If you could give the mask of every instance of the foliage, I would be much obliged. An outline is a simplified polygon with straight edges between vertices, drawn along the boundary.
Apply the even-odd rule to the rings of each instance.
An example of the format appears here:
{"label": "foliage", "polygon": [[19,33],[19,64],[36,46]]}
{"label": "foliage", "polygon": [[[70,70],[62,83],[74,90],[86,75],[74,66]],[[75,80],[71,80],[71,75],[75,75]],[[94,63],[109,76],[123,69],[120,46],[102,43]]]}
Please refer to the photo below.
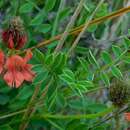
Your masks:
{"label": "foliage", "polygon": [[[28,42],[22,50],[21,52],[26,50],[28,48],[34,47],[32,51],[33,53],[33,57],[30,62],[33,66],[33,70],[36,74],[35,78],[32,83],[24,82],[20,88],[11,88],[4,82],[2,78],[0,80],[0,129],[9,130],[15,130],[20,129],[27,122],[27,130],[38,130],[42,129],[49,130],[89,130],[89,128],[96,130],[102,130],[115,129],[117,121],[113,115],[107,122],[103,122],[108,116],[112,115],[122,108],[113,107],[108,98],[108,90],[111,85],[113,78],[129,83],[129,79],[130,49],[130,40],[126,32],[129,34],[129,23],[128,25],[129,14],[110,20],[108,20],[100,24],[96,24],[89,26],[71,55],[67,54],[70,49],[77,34],[71,35],[66,40],[62,49],[55,53],[55,47],[61,42],[58,40],[54,41],[47,45],[37,48],[38,45],[44,40],[50,39],[59,34],[63,33],[79,2],[80,1],[68,0],[36,0],[38,1],[30,0],[14,0],[10,1],[0,1],[1,28],[8,26],[8,21],[15,16],[19,16],[23,19],[26,32],[28,36]],[[80,14],[75,22],[75,26],[79,26],[85,23],[86,19],[90,18],[92,13],[100,2],[96,0],[85,0]],[[97,11],[93,19],[108,15],[109,13],[121,8],[129,3],[119,0],[109,2],[109,1],[104,2]],[[7,49],[3,46],[2,38],[0,41],[2,49],[7,53]],[[120,123],[120,128],[125,129],[127,123]],[[123,121],[123,113],[121,117]]]}

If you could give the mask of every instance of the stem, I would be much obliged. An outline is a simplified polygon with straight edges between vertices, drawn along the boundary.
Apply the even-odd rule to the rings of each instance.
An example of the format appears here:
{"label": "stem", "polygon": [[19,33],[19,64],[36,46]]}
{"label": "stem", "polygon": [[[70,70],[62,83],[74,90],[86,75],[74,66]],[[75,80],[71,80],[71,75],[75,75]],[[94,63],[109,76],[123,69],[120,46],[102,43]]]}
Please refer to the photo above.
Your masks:
{"label": "stem", "polygon": [[90,25],[90,21],[92,20],[95,15],[97,11],[100,7],[101,5],[104,1],[105,0],[101,0],[92,14],[88,20],[87,18],[84,26],[76,39],[68,52],[68,55],[71,55],[72,51],[74,50],[78,43],[80,39],[85,32],[89,25]]}
{"label": "stem", "polygon": [[115,117],[115,130],[120,130],[120,119],[118,113],[117,113]]}
{"label": "stem", "polygon": [[[108,15],[98,18],[94,20],[90,21],[89,26],[91,25],[98,24],[104,21],[112,19],[122,15],[125,13],[126,13],[130,12],[130,6],[123,8],[111,13]],[[32,49],[36,48],[40,48],[41,47],[49,44],[53,42],[54,41],[59,40],[61,38],[62,34],[60,34],[56,36],[51,38],[52,39],[46,40],[31,48]],[[69,35],[77,34],[81,31],[84,26],[84,24],[78,27],[76,27],[69,32]]]}
{"label": "stem", "polygon": [[[22,119],[24,120],[25,119],[30,117],[30,114],[34,111],[34,107],[33,109],[32,106],[33,102],[35,102],[35,100],[38,94],[40,88],[40,84],[37,86],[36,86],[35,90],[32,96],[32,98],[31,98],[27,108],[27,110],[24,114]],[[24,122],[20,125],[19,130],[25,130],[28,124],[28,122]]]}
{"label": "stem", "polygon": [[59,18],[61,10],[63,9],[65,4],[65,0],[61,0],[60,3],[56,17],[54,23],[51,36],[55,36],[57,28]]}
{"label": "stem", "polygon": [[73,15],[71,18],[71,19],[66,28],[60,39],[60,41],[55,50],[55,52],[58,52],[62,47],[65,41],[66,40],[70,30],[74,25],[75,21],[77,18],[79,14],[82,9],[84,1],[85,0],[80,0],[80,2]]}
{"label": "stem", "polygon": [[[71,115],[65,115],[55,114],[57,115],[46,114],[40,115],[38,114],[32,117],[30,120],[37,120],[42,119],[46,120],[50,119],[63,120],[68,120],[83,119],[92,119],[105,116],[107,114],[111,113],[114,109],[113,105],[112,107],[109,108],[101,112],[99,112],[95,114],[85,114]],[[28,119],[24,119],[24,120],[19,119],[14,121],[8,124],[10,124],[10,125],[14,124],[19,123],[22,121],[28,121]]]}

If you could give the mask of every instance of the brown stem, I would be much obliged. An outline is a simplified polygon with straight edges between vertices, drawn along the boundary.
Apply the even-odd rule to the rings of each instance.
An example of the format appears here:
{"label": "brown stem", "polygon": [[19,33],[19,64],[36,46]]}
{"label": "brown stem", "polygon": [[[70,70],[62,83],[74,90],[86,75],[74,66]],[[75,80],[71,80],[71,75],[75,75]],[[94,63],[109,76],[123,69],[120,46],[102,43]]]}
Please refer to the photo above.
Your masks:
{"label": "brown stem", "polygon": [[56,46],[55,51],[55,52],[59,52],[57,51],[61,50],[61,48],[62,48],[65,41],[66,40],[69,33],[69,32],[74,25],[75,21],[77,18],[79,14],[82,9],[84,1],[85,0],[81,0],[78,5],[75,11],[74,12],[73,16],[71,17],[70,21],[67,26],[64,32],[61,36],[59,44]]}
{"label": "brown stem", "polygon": [[[101,22],[115,18],[124,14],[130,12],[130,6],[123,8],[109,14],[109,15],[98,18],[94,20],[90,21],[89,26],[92,25],[101,23]],[[62,34],[60,34],[48,40],[46,40],[31,48],[31,49],[38,48],[42,47],[43,46],[50,44],[52,42],[60,39]],[[74,35],[75,34],[76,35],[81,31],[84,26],[84,24],[78,27],[76,27],[69,32],[69,35]]]}
{"label": "brown stem", "polygon": [[[32,105],[36,98],[38,94],[40,88],[40,84],[37,86],[36,86],[35,90],[32,96],[28,105],[27,110],[24,114],[22,119],[25,120],[27,118],[29,118],[30,114],[31,113],[33,113],[31,112],[35,110],[32,108]],[[28,124],[28,120],[27,122],[24,122],[20,125],[19,130],[25,130]]]}
{"label": "brown stem", "polygon": [[97,11],[101,5],[104,1],[105,0],[100,0],[100,1],[96,8],[93,12],[92,14],[88,20],[86,18],[86,21],[83,28],[82,27],[81,31],[72,45],[68,52],[68,54],[69,56],[77,45],[80,39],[85,32],[88,27],[89,26],[91,21],[95,15]]}
{"label": "brown stem", "polygon": [[120,120],[118,112],[115,117],[115,130],[120,130]]}
{"label": "brown stem", "polygon": [[[40,82],[39,84],[36,88],[32,97],[30,101],[27,109],[23,117],[23,120],[28,119],[30,119],[33,115],[37,108],[41,103],[41,100],[43,104],[43,98],[44,100],[45,96],[47,93],[49,87],[52,82],[53,78],[52,78],[46,86],[41,95],[39,99],[36,101],[36,98],[38,94],[41,84]],[[25,130],[29,122],[29,120],[28,120],[22,124],[21,125],[19,129],[20,130]],[[33,104],[35,104],[35,107],[33,107]]]}

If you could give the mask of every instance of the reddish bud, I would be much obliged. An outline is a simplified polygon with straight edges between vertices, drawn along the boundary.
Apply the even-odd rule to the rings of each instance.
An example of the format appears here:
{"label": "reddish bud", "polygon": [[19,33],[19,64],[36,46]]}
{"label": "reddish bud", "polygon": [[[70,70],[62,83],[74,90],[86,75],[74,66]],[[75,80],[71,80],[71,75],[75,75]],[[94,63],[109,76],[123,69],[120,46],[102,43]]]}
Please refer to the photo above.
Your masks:
{"label": "reddish bud", "polygon": [[19,17],[17,17],[15,18],[10,21],[10,25],[8,29],[7,29],[2,32],[2,36],[3,42],[5,42],[8,48],[13,49],[20,49],[24,46],[27,41],[27,37],[24,31],[23,24],[23,23]]}

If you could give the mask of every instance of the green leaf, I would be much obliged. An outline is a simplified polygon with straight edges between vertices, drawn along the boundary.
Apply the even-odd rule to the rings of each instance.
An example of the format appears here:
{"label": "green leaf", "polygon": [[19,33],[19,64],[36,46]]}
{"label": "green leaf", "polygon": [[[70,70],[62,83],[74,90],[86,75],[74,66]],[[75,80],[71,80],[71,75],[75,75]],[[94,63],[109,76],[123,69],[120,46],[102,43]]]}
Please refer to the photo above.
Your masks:
{"label": "green leaf", "polygon": [[14,130],[8,125],[1,125],[0,128],[0,130]]}
{"label": "green leaf", "polygon": [[66,59],[67,59],[66,55],[62,53],[57,53],[59,54],[55,55],[53,64],[52,65],[52,69],[57,72],[60,72],[62,70],[66,63]]}
{"label": "green leaf", "polygon": [[38,15],[31,20],[30,25],[34,26],[42,24],[44,17],[44,13],[42,12],[41,11]]}
{"label": "green leaf", "polygon": [[116,77],[118,78],[122,78],[123,76],[121,72],[116,66],[112,66],[111,69],[112,74]]}
{"label": "green leaf", "polygon": [[[25,108],[26,102],[28,101],[24,100],[19,100],[17,101],[16,101],[12,103],[9,104],[9,108],[15,111],[20,109]],[[26,95],[27,91],[26,93],[23,94]]]}
{"label": "green leaf", "polygon": [[107,107],[107,106],[103,104],[95,103],[96,104],[91,104],[87,106],[87,109],[92,112],[95,113],[95,112],[99,112],[104,111]]}
{"label": "green leaf", "polygon": [[49,12],[50,11],[53,9],[56,3],[56,0],[46,0],[45,7],[45,11]]}
{"label": "green leaf", "polygon": [[125,38],[124,39],[124,44],[126,49],[129,49],[130,45],[130,41],[127,37]]}
{"label": "green leaf", "polygon": [[59,21],[62,21],[66,19],[66,17],[68,17],[70,13],[71,9],[70,11],[70,8],[65,8],[60,12],[59,17]]}
{"label": "green leaf", "polygon": [[90,63],[95,64],[99,69],[100,67],[94,56],[91,51],[90,49],[89,52],[90,56],[88,57],[90,62]]}
{"label": "green leaf", "polygon": [[50,31],[51,29],[51,25],[49,24],[42,24],[36,27],[36,31],[43,33],[46,33]]}
{"label": "green leaf", "polygon": [[45,64],[47,65],[51,65],[54,61],[54,55],[52,54],[48,54],[45,59]]}
{"label": "green leaf", "polygon": [[81,65],[85,71],[88,71],[88,65],[89,65],[87,61],[83,58],[79,57],[81,58],[78,58],[78,59],[81,64]]}
{"label": "green leaf", "polygon": [[87,80],[88,80],[92,81],[94,78],[94,73],[90,71],[88,72],[87,73]]}
{"label": "green leaf", "polygon": [[64,69],[63,73],[67,75],[68,75],[74,79],[75,79],[74,73],[69,69]]}
{"label": "green leaf", "polygon": [[112,44],[112,49],[115,56],[118,57],[122,54],[121,48],[117,46],[113,45]]}
{"label": "green leaf", "polygon": [[93,32],[97,29],[97,25],[95,24],[96,25],[91,25],[90,28],[89,26],[87,30],[92,33]]}
{"label": "green leaf", "polygon": [[41,72],[37,74],[34,80],[33,79],[33,84],[37,84],[41,82],[41,81],[44,82],[48,76],[48,72],[45,70],[41,70]]}
{"label": "green leaf", "polygon": [[86,128],[86,127],[88,124],[86,126],[85,122],[83,125],[83,121],[81,124],[79,121],[80,120],[71,120],[67,125],[65,130],[89,130],[87,129]]}
{"label": "green leaf", "polygon": [[77,46],[76,48],[76,52],[80,54],[87,54],[89,50],[89,49],[85,47]]}
{"label": "green leaf", "polygon": [[82,81],[78,81],[78,83],[85,86],[86,87],[93,87],[94,86],[92,81],[84,80]]}
{"label": "green leaf", "polygon": [[62,80],[68,84],[72,84],[75,80],[75,78],[74,74],[71,70],[67,69],[66,69],[62,72],[64,73],[59,76],[61,80]]}
{"label": "green leaf", "polygon": [[8,103],[9,101],[10,100],[8,95],[4,94],[0,94],[0,105],[4,105]]}
{"label": "green leaf", "polygon": [[103,3],[99,9],[98,10],[96,14],[96,17],[100,17],[104,16],[108,14],[108,3]]}
{"label": "green leaf", "polygon": [[44,64],[45,56],[44,55],[40,50],[36,49],[35,48],[35,52],[34,52],[36,56],[36,58],[41,62],[39,63]]}
{"label": "green leaf", "polygon": [[130,56],[125,56],[123,60],[125,63],[130,64]]}
{"label": "green leaf", "polygon": [[101,55],[103,60],[106,64],[109,64],[113,61],[112,60],[109,53],[105,51],[103,51]]}
{"label": "green leaf", "polygon": [[102,72],[100,75],[101,79],[102,79],[106,86],[110,86],[110,83],[109,78],[106,73]]}
{"label": "green leaf", "polygon": [[77,83],[77,87],[81,89],[86,90],[89,88],[94,86],[92,82],[90,81],[85,80],[83,81],[78,81]]}
{"label": "green leaf", "polygon": [[28,13],[32,11],[33,9],[33,5],[31,3],[27,3],[23,5],[22,5],[19,10],[20,13]]}
{"label": "green leaf", "polygon": [[130,36],[130,29],[128,29],[128,33]]}
{"label": "green leaf", "polygon": [[19,100],[25,100],[29,98],[29,96],[30,98],[33,93],[33,90],[31,85],[29,86],[24,85],[21,89],[17,97]]}
{"label": "green leaf", "polygon": [[59,76],[61,80],[68,84],[70,84],[75,81],[74,80],[73,78],[69,76],[64,74],[65,75],[61,75]]}

